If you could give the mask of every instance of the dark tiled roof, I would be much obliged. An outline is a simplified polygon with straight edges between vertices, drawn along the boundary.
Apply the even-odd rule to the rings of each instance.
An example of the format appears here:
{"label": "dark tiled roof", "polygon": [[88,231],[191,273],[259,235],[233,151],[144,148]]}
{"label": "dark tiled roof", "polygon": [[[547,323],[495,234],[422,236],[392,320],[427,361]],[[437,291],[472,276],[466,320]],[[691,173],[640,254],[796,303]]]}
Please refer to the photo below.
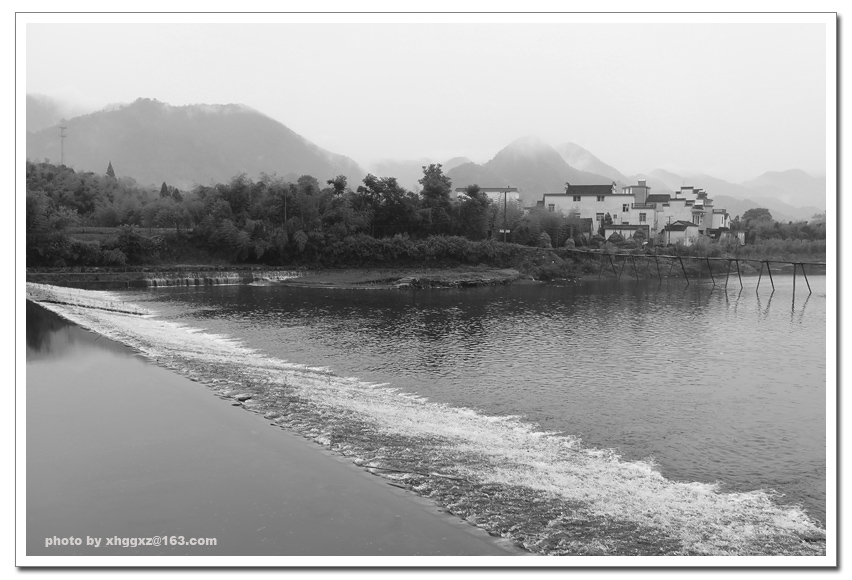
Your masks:
{"label": "dark tiled roof", "polygon": [[690,227],[698,227],[695,223],[679,220],[667,225],[663,228],[663,231],[684,231]]}
{"label": "dark tiled roof", "polygon": [[611,225],[603,225],[604,229],[609,230],[630,230],[645,229],[649,229],[649,224],[613,224]]}
{"label": "dark tiled roof", "polygon": [[670,198],[671,198],[670,194],[649,194],[646,199],[646,203],[658,203],[663,202],[661,203],[669,202]]}
{"label": "dark tiled roof", "polygon": [[607,185],[567,185],[564,193],[568,195],[603,195],[612,194],[612,184]]}
{"label": "dark tiled roof", "polygon": [[[478,189],[482,192],[505,192],[503,191],[512,192],[519,192],[518,188],[510,187],[501,188],[499,187],[481,187]],[[454,190],[457,192],[464,192],[468,189],[465,187],[459,187]]]}

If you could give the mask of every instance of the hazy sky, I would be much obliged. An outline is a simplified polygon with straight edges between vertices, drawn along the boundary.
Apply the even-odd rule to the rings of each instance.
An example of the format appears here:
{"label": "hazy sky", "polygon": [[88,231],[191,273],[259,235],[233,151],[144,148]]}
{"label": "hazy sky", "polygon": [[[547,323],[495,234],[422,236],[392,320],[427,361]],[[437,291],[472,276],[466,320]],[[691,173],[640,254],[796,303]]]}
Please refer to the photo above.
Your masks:
{"label": "hazy sky", "polygon": [[801,168],[816,174],[826,171],[826,25],[820,24],[609,23],[605,24],[553,23],[529,24],[499,23],[428,24],[416,23],[264,24],[28,24],[26,28],[26,91],[82,102],[94,108],[147,96],[174,105],[197,103],[244,103],[279,121],[323,148],[351,157],[365,167],[379,158],[444,160],[460,154],[484,163],[515,138],[534,134],[552,145],[573,141],[628,175],[660,167],[679,172],[704,172],[737,182],[771,170]]}

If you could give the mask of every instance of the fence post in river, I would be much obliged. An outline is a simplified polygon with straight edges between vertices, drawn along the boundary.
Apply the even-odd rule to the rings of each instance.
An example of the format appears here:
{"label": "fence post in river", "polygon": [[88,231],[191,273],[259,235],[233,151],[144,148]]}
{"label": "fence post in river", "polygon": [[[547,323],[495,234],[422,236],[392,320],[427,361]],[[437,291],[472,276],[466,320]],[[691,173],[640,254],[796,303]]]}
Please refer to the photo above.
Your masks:
{"label": "fence post in river", "polygon": [[735,260],[737,267],[737,271],[739,280],[741,287],[742,290],[743,286],[743,285],[740,272],[739,261],[738,259]]}
{"label": "fence post in river", "polygon": [[662,279],[662,278],[657,255],[655,255],[654,258],[655,258],[655,262],[658,273],[658,276],[661,283]]}
{"label": "fence post in river", "polygon": [[631,259],[633,264],[634,270],[634,274],[636,277],[637,283],[639,279],[639,277],[638,272],[636,266],[635,260],[635,256],[631,254]]}
{"label": "fence post in river", "polygon": [[728,263],[727,267],[725,283],[725,289],[727,289],[728,282],[730,270],[731,263],[731,259],[728,259]]}
{"label": "fence post in river", "polygon": [[678,255],[678,258],[680,262],[684,276],[687,282],[688,285],[689,283],[689,279],[684,266],[682,259],[680,255]]}
{"label": "fence post in river", "polygon": [[[760,270],[758,282],[756,288],[756,293],[759,289],[759,287],[762,277],[762,275],[764,264],[765,263],[761,262],[761,268]],[[738,271],[739,273],[739,269],[738,267]]]}
{"label": "fence post in river", "polygon": [[800,265],[802,269],[803,276],[805,280],[809,290],[809,295],[812,294],[812,291],[807,277],[805,272],[804,263],[800,263]]}
{"label": "fence post in river", "polygon": [[795,300],[795,296],[796,282],[797,267],[795,263],[793,263],[794,268],[793,271],[793,300]]}
{"label": "fence post in river", "polygon": [[613,259],[611,254],[607,254],[608,257],[613,271],[617,278],[617,281],[620,277],[620,273],[616,271],[616,268],[615,268]]}
{"label": "fence post in river", "polygon": [[768,274],[769,274],[770,280],[772,285],[773,291],[775,290],[774,283],[774,281],[772,277],[770,261],[767,260],[766,262]]}
{"label": "fence post in river", "polygon": [[715,279],[712,272],[712,269],[709,257],[705,257],[708,265],[708,271],[710,275],[713,285],[714,287],[715,285]]}

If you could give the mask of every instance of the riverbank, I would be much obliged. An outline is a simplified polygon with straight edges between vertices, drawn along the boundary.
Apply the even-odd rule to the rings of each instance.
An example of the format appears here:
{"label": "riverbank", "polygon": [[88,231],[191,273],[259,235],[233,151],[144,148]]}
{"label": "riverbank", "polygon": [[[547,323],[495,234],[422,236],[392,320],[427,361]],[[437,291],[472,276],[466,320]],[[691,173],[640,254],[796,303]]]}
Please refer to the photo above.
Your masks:
{"label": "riverbank", "polygon": [[[235,399],[213,397],[204,386],[138,357],[133,349],[90,332],[30,302],[27,309],[27,556],[410,556],[515,555],[528,553],[437,508],[432,502],[396,487],[308,440],[233,406]],[[105,546],[46,546],[46,537],[149,537],[165,535],[174,537],[216,539],[216,545]],[[330,561],[311,560],[313,564],[327,565]]]}
{"label": "riverbank", "polygon": [[311,272],[278,282],[282,285],[297,287],[362,289],[444,288],[480,286],[512,283],[524,279],[529,281],[530,276],[523,276],[517,269],[467,268],[453,269],[358,269],[326,270]]}
{"label": "riverbank", "polygon": [[794,267],[792,262],[751,258],[729,258],[663,255],[563,249],[529,248],[506,267],[485,264],[417,266],[390,263],[386,266],[339,268],[275,268],[253,265],[173,265],[112,268],[29,268],[26,275],[27,282],[96,290],[180,286],[202,286],[228,284],[284,284],[290,286],[327,288],[365,289],[445,288],[552,281],[576,281],[608,277],[696,279],[700,278],[781,274],[817,275],[826,273],[826,266],[809,263]]}
{"label": "riverbank", "polygon": [[129,270],[91,269],[87,271],[44,270],[27,273],[27,282],[94,290],[179,286],[202,286],[226,284],[280,284],[305,287],[364,289],[461,287],[505,284],[534,278],[512,268],[492,268],[483,266],[446,268],[418,268],[293,270],[269,269],[250,267],[228,269],[200,266],[187,266],[165,269],[143,268]]}

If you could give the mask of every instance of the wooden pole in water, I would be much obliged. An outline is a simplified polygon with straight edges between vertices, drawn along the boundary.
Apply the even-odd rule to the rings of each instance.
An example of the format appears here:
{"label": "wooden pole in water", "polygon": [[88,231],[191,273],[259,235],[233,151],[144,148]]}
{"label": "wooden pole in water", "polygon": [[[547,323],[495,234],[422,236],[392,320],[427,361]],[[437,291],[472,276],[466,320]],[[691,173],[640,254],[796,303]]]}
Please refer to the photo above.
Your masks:
{"label": "wooden pole in water", "polygon": [[678,256],[682,270],[684,274],[684,276],[687,282],[688,285],[689,283],[689,281],[688,276],[685,270],[685,267],[682,260],[681,256]]}
{"label": "wooden pole in water", "polygon": [[650,268],[650,257],[646,255],[646,269],[644,275],[646,279],[648,276],[648,272]]}
{"label": "wooden pole in water", "polygon": [[667,279],[670,278],[673,267],[674,261],[673,263],[673,258],[671,258],[670,266],[670,270],[667,276]]}
{"label": "wooden pole in water", "polygon": [[710,274],[711,279],[713,283],[713,286],[715,286],[715,280],[712,271],[711,263],[710,262],[709,257],[705,257],[707,258],[708,270]]}
{"label": "wooden pole in water", "polygon": [[741,278],[740,272],[739,261],[740,260],[736,259],[737,270],[739,281],[741,285],[741,289],[743,288],[743,284]]}
{"label": "wooden pole in water", "polygon": [[797,269],[797,267],[795,263],[794,262],[793,283],[793,294],[795,298],[796,279]]}
{"label": "wooden pole in water", "polygon": [[759,289],[759,287],[762,277],[762,273],[764,265],[762,261],[761,263],[761,268],[760,270],[758,282],[756,288],[756,293]]}
{"label": "wooden pole in water", "polygon": [[657,255],[655,255],[655,262],[658,273],[658,276],[661,283],[662,279],[662,278]]}
{"label": "wooden pole in water", "polygon": [[774,281],[772,277],[771,270],[770,261],[767,260],[766,262],[768,274],[769,274],[770,280],[772,285],[773,291],[775,290],[774,285]]}
{"label": "wooden pole in water", "polygon": [[619,280],[620,276],[620,275],[616,270],[613,259],[611,254],[608,254],[609,260],[614,273]]}
{"label": "wooden pole in water", "polygon": [[727,289],[728,282],[730,270],[731,261],[729,258],[728,262],[726,274],[725,285],[725,289]]}
{"label": "wooden pole in water", "polygon": [[809,294],[813,294],[808,280],[805,272],[804,263],[800,263],[800,264],[802,268],[803,276],[806,281],[809,290]]}
{"label": "wooden pole in water", "polygon": [[599,280],[600,278],[602,273],[603,265],[603,257],[601,254],[599,257],[599,265],[600,263],[599,272]]}
{"label": "wooden pole in water", "polygon": [[638,282],[639,279],[638,272],[636,266],[635,260],[635,256],[633,255],[631,255],[631,257],[634,269],[634,273]]}

